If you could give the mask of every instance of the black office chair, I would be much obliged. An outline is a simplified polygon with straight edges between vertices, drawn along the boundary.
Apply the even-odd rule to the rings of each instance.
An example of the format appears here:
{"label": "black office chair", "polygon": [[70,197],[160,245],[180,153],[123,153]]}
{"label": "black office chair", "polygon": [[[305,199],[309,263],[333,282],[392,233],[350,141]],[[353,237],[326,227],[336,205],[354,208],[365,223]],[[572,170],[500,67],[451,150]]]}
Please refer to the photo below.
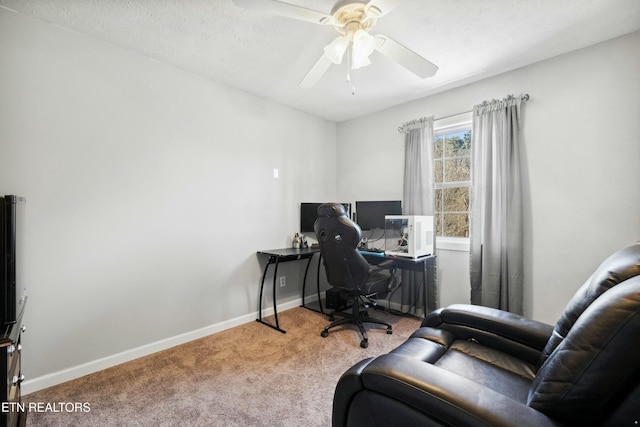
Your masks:
{"label": "black office chair", "polygon": [[314,225],[314,229],[317,236],[328,281],[331,286],[345,291],[351,304],[351,314],[336,310],[329,316],[332,321],[335,314],[344,317],[328,325],[321,333],[321,337],[327,337],[330,329],[343,324],[354,324],[359,328],[362,338],[360,345],[363,349],[368,347],[368,336],[362,323],[373,323],[387,326],[387,334],[392,334],[392,327],[389,323],[370,317],[367,311],[362,309],[362,301],[375,306],[373,299],[383,299],[395,283],[395,264],[392,260],[384,262],[376,266],[371,266],[358,251],[357,247],[361,239],[361,230],[359,226],[348,218],[343,206],[338,203],[325,203],[318,208],[318,217]]}

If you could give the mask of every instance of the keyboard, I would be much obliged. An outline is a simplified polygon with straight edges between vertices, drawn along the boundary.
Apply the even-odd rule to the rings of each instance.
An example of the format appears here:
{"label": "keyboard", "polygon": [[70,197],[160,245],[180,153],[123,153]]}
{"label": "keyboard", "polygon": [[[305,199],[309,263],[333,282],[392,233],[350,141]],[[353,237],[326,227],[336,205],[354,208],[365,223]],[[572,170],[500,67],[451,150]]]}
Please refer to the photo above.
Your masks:
{"label": "keyboard", "polygon": [[359,250],[360,253],[363,254],[367,255],[378,256],[382,257],[385,255],[384,252],[385,251],[377,250]]}

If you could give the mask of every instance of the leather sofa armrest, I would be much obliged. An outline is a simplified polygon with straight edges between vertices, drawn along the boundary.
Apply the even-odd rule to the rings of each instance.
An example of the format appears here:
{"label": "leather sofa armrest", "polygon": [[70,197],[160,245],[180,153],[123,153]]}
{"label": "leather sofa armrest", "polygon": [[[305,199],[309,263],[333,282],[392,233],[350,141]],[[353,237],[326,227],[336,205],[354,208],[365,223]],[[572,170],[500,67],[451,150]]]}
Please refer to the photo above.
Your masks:
{"label": "leather sofa armrest", "polygon": [[429,326],[443,329],[443,325],[463,326],[492,333],[540,350],[544,349],[553,331],[553,326],[502,310],[482,306],[462,304],[455,304],[435,311],[426,316],[421,326]]}
{"label": "leather sofa armrest", "polygon": [[535,364],[539,362],[541,353],[545,347],[553,331],[553,326],[502,310],[475,305],[461,304],[456,304],[436,310],[426,316],[421,325],[447,330],[455,334],[459,339],[476,341],[482,344],[486,344],[526,360],[531,363]]}
{"label": "leather sofa armrest", "polygon": [[375,358],[369,358],[359,362],[343,373],[335,390],[333,402],[333,410],[332,412],[334,420],[332,426],[345,424],[336,424],[335,417],[339,414],[346,414],[348,410],[351,401],[351,397],[363,389],[363,385],[361,379],[362,370]]}
{"label": "leather sofa armrest", "polygon": [[[334,401],[333,427],[357,425],[429,425],[429,418],[437,424],[464,426],[555,426],[559,424],[535,409],[466,378],[428,363],[394,354],[387,354],[376,358],[365,360],[344,374],[338,384]],[[354,402],[358,406],[350,417],[350,407]]]}

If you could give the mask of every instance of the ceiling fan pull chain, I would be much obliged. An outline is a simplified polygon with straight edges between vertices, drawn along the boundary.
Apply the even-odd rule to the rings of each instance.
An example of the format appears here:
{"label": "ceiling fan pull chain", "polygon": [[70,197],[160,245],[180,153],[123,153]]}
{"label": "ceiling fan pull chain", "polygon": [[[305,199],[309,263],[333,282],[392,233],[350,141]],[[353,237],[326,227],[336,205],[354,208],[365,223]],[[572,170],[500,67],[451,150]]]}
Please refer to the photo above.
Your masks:
{"label": "ceiling fan pull chain", "polygon": [[347,83],[351,83],[351,91],[352,95],[355,95],[355,84],[353,81],[351,73],[354,70],[353,65],[354,64],[353,57],[354,53],[353,44],[353,40],[350,40],[347,53],[348,58],[347,71]]}
{"label": "ceiling fan pull chain", "polygon": [[347,50],[347,77],[346,82],[349,83],[351,82],[351,72],[353,68],[352,69],[353,42],[349,40],[349,44]]}

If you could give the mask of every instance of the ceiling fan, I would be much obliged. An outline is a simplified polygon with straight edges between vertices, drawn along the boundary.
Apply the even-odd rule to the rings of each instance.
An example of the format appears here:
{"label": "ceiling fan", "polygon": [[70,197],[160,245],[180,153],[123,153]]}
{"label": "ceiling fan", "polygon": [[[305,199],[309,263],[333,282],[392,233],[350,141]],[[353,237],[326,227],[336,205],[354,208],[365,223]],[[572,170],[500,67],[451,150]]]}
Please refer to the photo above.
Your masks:
{"label": "ceiling fan", "polygon": [[[314,86],[329,68],[332,64],[341,64],[345,55],[348,62],[347,81],[351,82],[351,71],[370,64],[369,56],[375,49],[393,60],[422,79],[433,76],[439,70],[437,66],[386,35],[379,34],[375,35],[369,34],[379,19],[396,7],[403,0],[378,0],[364,1],[342,0],[337,2],[329,14],[276,0],[233,0],[236,6],[322,25],[332,25],[340,35],[324,48],[324,52],[315,64],[300,83],[300,87],[307,88]],[[355,93],[354,86],[351,93]]]}

